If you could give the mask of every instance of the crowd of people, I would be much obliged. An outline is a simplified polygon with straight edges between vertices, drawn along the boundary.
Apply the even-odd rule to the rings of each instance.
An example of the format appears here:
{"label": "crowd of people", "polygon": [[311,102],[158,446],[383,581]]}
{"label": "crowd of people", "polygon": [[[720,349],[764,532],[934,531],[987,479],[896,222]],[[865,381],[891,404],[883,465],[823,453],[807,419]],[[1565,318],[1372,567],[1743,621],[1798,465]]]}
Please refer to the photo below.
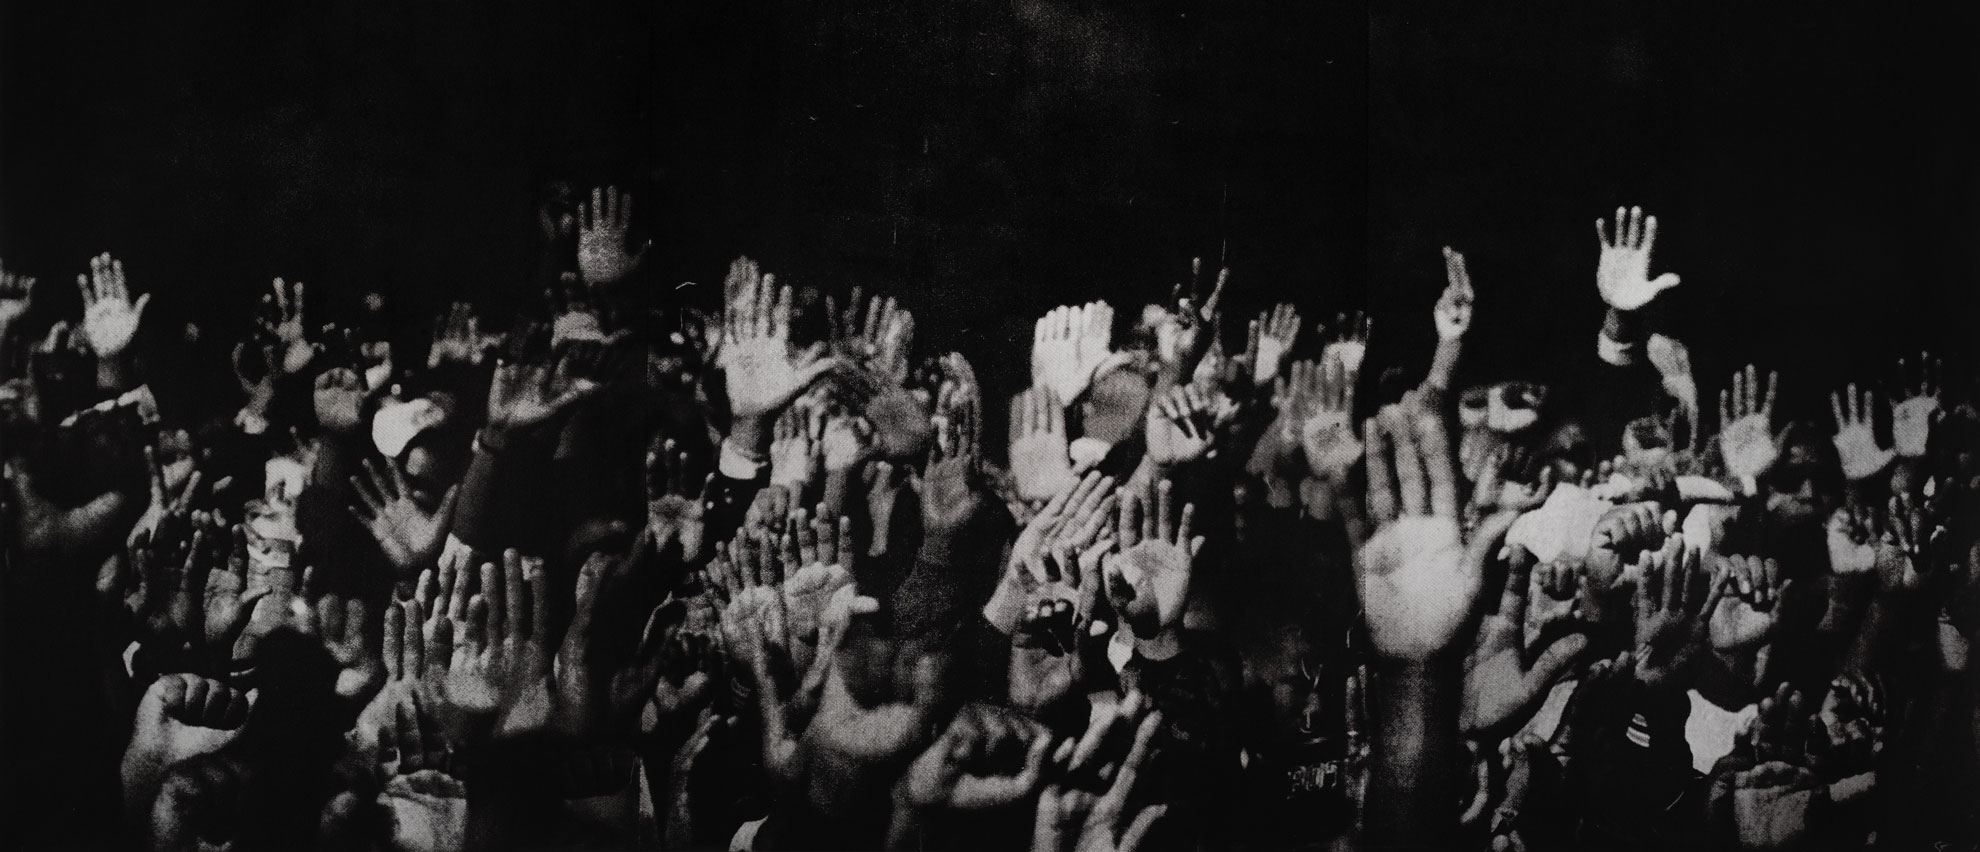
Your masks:
{"label": "crowd of people", "polygon": [[511,321],[456,303],[411,342],[389,297],[275,279],[247,327],[150,328],[143,270],[100,255],[76,279],[83,312],[62,317],[54,284],[8,270],[0,280],[9,802],[26,843],[166,849],[1030,849],[1034,852],[1292,848],[1663,849],[1973,848],[1980,839],[1980,681],[1970,647],[1980,623],[1980,417],[1970,377],[1946,378],[1929,355],[1901,362],[1889,387],[1835,387],[1832,422],[1777,422],[1775,375],[1694,376],[1686,344],[1660,332],[1651,307],[1680,277],[1651,271],[1658,221],[1633,208],[1599,220],[1595,289],[1607,318],[1589,337],[1587,382],[1456,382],[1477,299],[1462,254],[1449,249],[1427,375],[1367,360],[1370,320],[1355,314],[1317,324],[1286,303],[1246,321],[1223,310],[1243,277],[1193,264],[1183,285],[1054,309],[1035,322],[1028,387],[1008,400],[1008,440],[995,460],[994,409],[967,358],[925,338],[897,298],[782,284],[746,257],[730,265],[718,307],[646,281],[627,194],[603,187],[568,215],[545,209],[540,304]]}

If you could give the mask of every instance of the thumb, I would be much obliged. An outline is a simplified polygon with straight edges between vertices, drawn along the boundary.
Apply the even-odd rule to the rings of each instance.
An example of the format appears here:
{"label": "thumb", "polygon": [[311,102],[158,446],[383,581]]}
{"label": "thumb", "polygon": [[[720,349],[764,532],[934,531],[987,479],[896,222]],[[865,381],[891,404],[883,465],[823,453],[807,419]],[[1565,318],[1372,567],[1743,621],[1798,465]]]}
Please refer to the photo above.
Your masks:
{"label": "thumb", "polygon": [[146,293],[139,296],[137,300],[133,303],[133,313],[141,317],[151,298],[151,293]]}
{"label": "thumb", "polygon": [[1656,292],[1660,292],[1680,285],[1680,276],[1675,273],[1665,273],[1650,282],[1651,289]]}
{"label": "thumb", "polygon": [[1589,646],[1588,636],[1581,634],[1571,634],[1556,641],[1545,649],[1524,678],[1530,688],[1538,688],[1550,683]]}

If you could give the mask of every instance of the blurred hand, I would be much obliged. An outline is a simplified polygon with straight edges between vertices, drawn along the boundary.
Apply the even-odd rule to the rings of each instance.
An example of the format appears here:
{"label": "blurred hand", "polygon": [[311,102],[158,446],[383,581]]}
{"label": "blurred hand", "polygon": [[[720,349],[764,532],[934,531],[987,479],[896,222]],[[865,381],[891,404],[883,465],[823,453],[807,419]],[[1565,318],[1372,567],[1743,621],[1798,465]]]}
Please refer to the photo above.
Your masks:
{"label": "blurred hand", "polygon": [[272,293],[262,296],[261,313],[258,322],[264,339],[280,352],[282,373],[292,375],[300,372],[310,364],[320,347],[313,346],[308,337],[308,327],[304,318],[305,286],[301,281],[289,286],[280,277],[272,281]]}

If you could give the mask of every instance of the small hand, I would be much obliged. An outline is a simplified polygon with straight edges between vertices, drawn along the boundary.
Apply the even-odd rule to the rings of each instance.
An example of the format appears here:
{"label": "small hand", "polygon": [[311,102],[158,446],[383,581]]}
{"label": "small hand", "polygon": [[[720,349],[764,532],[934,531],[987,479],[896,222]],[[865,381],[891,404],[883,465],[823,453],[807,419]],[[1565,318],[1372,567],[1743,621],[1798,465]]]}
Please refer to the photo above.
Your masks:
{"label": "small hand", "polygon": [[490,339],[480,332],[479,319],[473,312],[473,306],[463,302],[453,302],[445,317],[436,317],[428,355],[428,368],[433,369],[448,364],[480,365],[486,357]]}
{"label": "small hand", "polygon": [[279,278],[272,281],[272,293],[262,296],[262,315],[258,321],[264,338],[280,351],[280,365],[283,373],[292,375],[301,372],[312,361],[318,349],[308,340],[306,323],[304,318],[305,284],[297,281],[292,287]]}
{"label": "small hand", "polygon": [[1302,321],[1295,307],[1290,304],[1281,303],[1270,311],[1261,313],[1251,324],[1249,333],[1252,343],[1248,348],[1254,353],[1250,361],[1252,371],[1251,379],[1254,386],[1262,388],[1278,376],[1286,358],[1297,340]]}
{"label": "small hand", "polygon": [[1363,455],[1365,447],[1357,435],[1353,418],[1355,376],[1337,354],[1320,362],[1301,362],[1294,365],[1291,383],[1297,438],[1304,451],[1307,462],[1315,477],[1330,482],[1341,483]]}
{"label": "small hand", "polygon": [[1874,392],[1864,391],[1859,397],[1855,383],[1850,383],[1845,395],[1832,394],[1831,399],[1837,432],[1833,439],[1846,477],[1852,481],[1866,480],[1884,470],[1897,455],[1894,451],[1880,446],[1875,436],[1874,424],[1877,401]]}
{"label": "small hand", "polygon": [[[1939,362],[1926,354],[1921,354],[1917,373],[1918,379],[1915,390],[1909,385],[1900,388],[1892,413],[1893,436],[1897,454],[1906,458],[1918,458],[1925,455],[1933,426],[1945,415],[1939,397],[1939,375],[1942,371]],[[1901,379],[1908,379],[1905,360],[1900,358],[1898,368]]]}
{"label": "small hand", "polygon": [[91,274],[77,276],[77,283],[84,302],[83,333],[91,348],[100,359],[115,359],[121,355],[134,337],[151,294],[140,295],[134,302],[130,298],[122,264],[106,253],[90,260]]}
{"label": "small hand", "polygon": [[699,489],[692,489],[688,454],[679,450],[672,439],[664,439],[660,447],[647,451],[646,467],[647,520],[656,550],[664,554],[676,542],[680,546],[682,563],[690,565],[698,564],[705,551],[706,518],[715,501],[716,477],[712,472],[703,478]]}
{"label": "small hand", "polygon": [[1775,396],[1779,383],[1778,374],[1770,372],[1764,387],[1758,380],[1756,368],[1748,364],[1743,374],[1735,373],[1730,391],[1722,390],[1720,396],[1721,424],[1720,445],[1728,471],[1751,491],[1757,478],[1771,466],[1778,453],[1771,425]]}
{"label": "small hand", "polygon": [[623,278],[642,262],[651,246],[650,240],[635,253],[627,253],[626,246],[634,197],[629,193],[622,194],[617,187],[594,188],[590,204],[580,206],[577,257],[579,270],[586,282],[596,285],[614,282]]}

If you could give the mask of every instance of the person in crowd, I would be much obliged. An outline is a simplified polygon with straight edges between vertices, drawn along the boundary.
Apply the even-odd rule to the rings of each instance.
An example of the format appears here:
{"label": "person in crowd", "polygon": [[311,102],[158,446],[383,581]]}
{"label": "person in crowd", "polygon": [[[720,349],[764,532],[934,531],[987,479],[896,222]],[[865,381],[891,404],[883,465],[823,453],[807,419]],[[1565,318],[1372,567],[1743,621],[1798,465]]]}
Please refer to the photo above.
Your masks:
{"label": "person in crowd", "polygon": [[993,395],[964,356],[924,338],[900,298],[790,287],[746,257],[731,264],[716,305],[650,283],[628,193],[605,187],[545,223],[540,302],[501,321],[456,302],[427,322],[382,299],[275,279],[251,327],[167,334],[149,314],[142,271],[102,254],[76,280],[80,314],[47,281],[0,272],[0,449],[4,449],[8,790],[26,843],[163,849],[960,849],[1107,852],[1180,849],[1685,849],[1972,848],[1980,839],[1980,413],[1973,392],[1927,355],[1899,361],[1891,388],[1834,387],[1831,422],[1781,422],[1774,371],[1700,377],[1651,309],[1680,276],[1651,269],[1658,219],[1629,208],[1599,220],[1595,292],[1608,312],[1573,380],[1460,368],[1478,299],[1462,254],[1448,248],[1427,373],[1370,362],[1371,319],[1355,314],[1317,328],[1291,303],[1235,318],[1242,279],[1195,265],[1173,291],[1054,308],[1034,323],[1028,385],[1009,397],[1000,444]]}

